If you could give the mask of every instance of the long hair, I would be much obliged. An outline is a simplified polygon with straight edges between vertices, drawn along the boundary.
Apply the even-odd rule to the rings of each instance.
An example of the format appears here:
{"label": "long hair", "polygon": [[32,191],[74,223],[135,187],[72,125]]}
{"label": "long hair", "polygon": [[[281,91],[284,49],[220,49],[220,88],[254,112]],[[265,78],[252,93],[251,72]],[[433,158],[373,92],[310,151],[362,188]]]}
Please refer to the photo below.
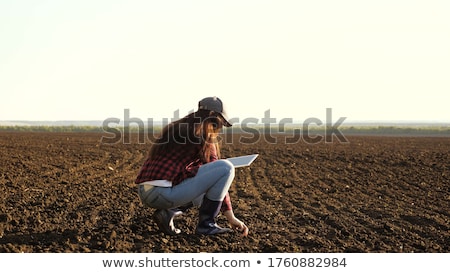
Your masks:
{"label": "long hair", "polygon": [[160,155],[174,150],[180,147],[180,145],[188,145],[188,150],[194,152],[199,151],[199,156],[202,162],[206,163],[210,161],[211,151],[211,145],[215,146],[217,156],[220,158],[220,149],[217,137],[219,132],[223,125],[223,121],[221,116],[212,111],[206,110],[198,110],[198,111],[190,114],[165,126],[162,131],[160,136],[151,147],[149,153],[149,158],[154,158]]}

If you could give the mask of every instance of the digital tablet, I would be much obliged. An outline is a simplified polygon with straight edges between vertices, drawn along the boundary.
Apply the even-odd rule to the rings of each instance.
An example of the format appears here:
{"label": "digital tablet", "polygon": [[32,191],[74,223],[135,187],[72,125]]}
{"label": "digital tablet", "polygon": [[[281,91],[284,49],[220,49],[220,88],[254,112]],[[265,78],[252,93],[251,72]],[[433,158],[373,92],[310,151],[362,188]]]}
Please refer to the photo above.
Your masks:
{"label": "digital tablet", "polygon": [[247,155],[229,158],[227,158],[234,166],[236,168],[248,166],[257,158],[259,154],[253,154],[251,155]]}

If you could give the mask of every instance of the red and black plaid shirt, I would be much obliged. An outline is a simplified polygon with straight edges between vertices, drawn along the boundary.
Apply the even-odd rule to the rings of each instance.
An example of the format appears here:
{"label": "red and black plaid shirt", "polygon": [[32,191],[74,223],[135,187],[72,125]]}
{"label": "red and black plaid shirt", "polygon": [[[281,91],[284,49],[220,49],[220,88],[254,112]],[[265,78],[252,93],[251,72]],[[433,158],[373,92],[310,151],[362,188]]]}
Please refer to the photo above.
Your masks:
{"label": "red and black plaid shirt", "polygon": [[[186,145],[180,145],[180,147],[162,155],[159,155],[152,159],[148,158],[144,163],[135,181],[137,184],[148,181],[159,180],[164,180],[171,181],[173,186],[175,186],[181,183],[187,178],[194,177],[197,173],[199,168],[203,163],[200,157],[201,146],[199,145],[194,147]],[[228,193],[227,193],[222,205],[222,211],[231,210],[231,201]],[[214,145],[211,145],[211,153],[210,162],[218,160],[217,152]]]}

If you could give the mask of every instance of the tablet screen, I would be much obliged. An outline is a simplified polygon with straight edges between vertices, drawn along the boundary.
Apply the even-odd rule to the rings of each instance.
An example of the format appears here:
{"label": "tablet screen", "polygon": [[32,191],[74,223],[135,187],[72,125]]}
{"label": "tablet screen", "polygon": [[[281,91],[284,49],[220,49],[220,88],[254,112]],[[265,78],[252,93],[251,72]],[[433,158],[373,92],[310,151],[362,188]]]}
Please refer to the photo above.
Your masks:
{"label": "tablet screen", "polygon": [[236,157],[228,158],[226,159],[228,160],[233,164],[235,168],[249,166],[258,156],[258,154],[251,154],[253,155],[248,155]]}

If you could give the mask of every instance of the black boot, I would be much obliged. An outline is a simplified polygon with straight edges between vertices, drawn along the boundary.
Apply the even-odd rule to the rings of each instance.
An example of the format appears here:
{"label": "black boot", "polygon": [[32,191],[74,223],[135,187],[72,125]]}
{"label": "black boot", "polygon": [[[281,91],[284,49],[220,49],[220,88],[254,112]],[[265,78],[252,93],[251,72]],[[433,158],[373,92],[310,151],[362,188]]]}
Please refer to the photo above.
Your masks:
{"label": "black boot", "polygon": [[228,228],[223,228],[217,225],[215,221],[215,217],[217,216],[220,211],[221,206],[223,201],[213,201],[209,199],[205,196],[201,205],[199,209],[199,220],[198,225],[196,229],[196,234],[211,235],[225,233],[233,231]]}
{"label": "black boot", "polygon": [[190,202],[186,204],[177,208],[177,209],[183,213],[184,213],[192,207],[193,207],[193,203],[191,202]]}
{"label": "black boot", "polygon": [[175,217],[182,214],[183,212],[177,209],[157,209],[153,215],[153,219],[161,231],[169,235],[176,235],[182,232],[181,231],[181,230],[175,227],[173,221],[174,217]]}

